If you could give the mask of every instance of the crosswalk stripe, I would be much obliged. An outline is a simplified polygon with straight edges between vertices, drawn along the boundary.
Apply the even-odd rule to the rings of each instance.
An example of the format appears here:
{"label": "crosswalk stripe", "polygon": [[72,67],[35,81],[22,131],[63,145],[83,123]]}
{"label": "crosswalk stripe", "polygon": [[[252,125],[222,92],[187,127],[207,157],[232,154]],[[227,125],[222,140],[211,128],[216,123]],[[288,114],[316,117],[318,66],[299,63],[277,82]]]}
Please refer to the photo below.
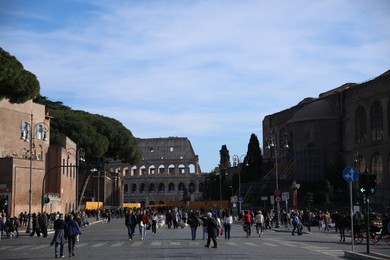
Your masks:
{"label": "crosswalk stripe", "polygon": [[151,245],[152,246],[159,246],[163,243],[159,241],[154,241],[156,242],[152,242]]}
{"label": "crosswalk stripe", "polygon": [[12,249],[9,250],[12,251],[13,251],[25,249],[31,247],[31,245],[25,245],[23,246],[18,246]]}
{"label": "crosswalk stripe", "polygon": [[173,241],[169,243],[171,244],[169,245],[176,246],[180,246],[180,242]]}
{"label": "crosswalk stripe", "polygon": [[85,246],[89,245],[87,244],[89,243],[76,243],[75,247],[78,248]]}
{"label": "crosswalk stripe", "polygon": [[248,242],[244,242],[244,244],[251,246],[259,247],[260,246],[254,243]]}
{"label": "crosswalk stripe", "polygon": [[125,243],[123,242],[118,242],[113,244],[112,243],[111,247],[119,247],[123,245]]}
{"label": "crosswalk stripe", "polygon": [[44,244],[42,245],[41,245],[31,248],[32,250],[36,250],[41,249],[47,247],[49,247],[49,245]]}
{"label": "crosswalk stripe", "polygon": [[268,243],[266,242],[261,244],[271,247],[276,247],[277,245],[270,243]]}
{"label": "crosswalk stripe", "polygon": [[91,246],[93,247],[100,247],[106,244],[106,242],[99,242],[101,243],[97,243],[93,245]]}
{"label": "crosswalk stripe", "polygon": [[5,250],[11,248],[12,248],[12,246],[4,246],[0,247],[0,252],[1,250]]}
{"label": "crosswalk stripe", "polygon": [[234,242],[226,242],[226,244],[233,246],[237,246],[238,245]]}
{"label": "crosswalk stripe", "polygon": [[130,246],[137,247],[135,246],[140,246],[144,243],[141,241],[136,241]]}
{"label": "crosswalk stripe", "polygon": [[190,241],[190,245],[196,246],[194,245],[200,245],[199,242],[194,241]]}

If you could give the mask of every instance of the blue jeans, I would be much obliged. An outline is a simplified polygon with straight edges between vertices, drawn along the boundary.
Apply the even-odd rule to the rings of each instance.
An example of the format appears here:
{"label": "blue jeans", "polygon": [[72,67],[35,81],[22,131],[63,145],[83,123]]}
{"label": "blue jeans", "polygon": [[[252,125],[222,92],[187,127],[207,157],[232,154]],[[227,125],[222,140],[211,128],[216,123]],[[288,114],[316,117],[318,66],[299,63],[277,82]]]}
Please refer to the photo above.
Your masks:
{"label": "blue jeans", "polygon": [[132,239],[133,236],[135,231],[135,226],[133,225],[127,225],[128,231],[128,235],[129,239]]}
{"label": "blue jeans", "polygon": [[228,239],[229,241],[230,238],[231,224],[224,224],[225,234],[225,239]]}
{"label": "blue jeans", "polygon": [[191,230],[192,240],[195,240],[196,238],[196,236],[197,226],[194,226],[190,225]]}

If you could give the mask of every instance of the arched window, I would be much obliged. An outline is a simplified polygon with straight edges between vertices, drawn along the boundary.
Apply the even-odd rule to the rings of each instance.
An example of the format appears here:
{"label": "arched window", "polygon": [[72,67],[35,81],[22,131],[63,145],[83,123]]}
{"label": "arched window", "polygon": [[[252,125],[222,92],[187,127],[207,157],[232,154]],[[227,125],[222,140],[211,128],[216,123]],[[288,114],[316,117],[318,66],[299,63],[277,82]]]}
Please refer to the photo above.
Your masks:
{"label": "arched window", "polygon": [[186,173],[185,170],[186,169],[185,165],[181,164],[178,166],[179,170],[180,175],[181,174],[185,174]]}
{"label": "arched window", "polygon": [[199,182],[198,190],[199,188],[199,192],[204,192],[204,188],[205,186],[203,182],[201,182],[200,184]]}
{"label": "arched window", "polygon": [[381,104],[378,102],[380,101],[376,101],[372,104],[370,112],[371,133],[371,141],[375,141],[383,139],[383,120],[382,109]]}
{"label": "arched window", "polygon": [[371,168],[372,174],[375,174],[376,176],[377,190],[380,191],[382,187],[383,171],[383,165],[382,158],[379,153],[374,153],[371,159]]}
{"label": "arched window", "polygon": [[194,193],[195,191],[195,185],[192,181],[190,184],[189,182],[189,188],[188,189],[190,194]]}
{"label": "arched window", "polygon": [[358,143],[358,144],[367,142],[367,138],[366,119],[366,112],[363,106],[359,106],[356,110],[355,115],[355,142]]}
{"label": "arched window", "polygon": [[155,173],[155,166],[153,165],[152,164],[149,168],[149,173],[147,174],[151,175],[154,175]]}
{"label": "arched window", "polygon": [[137,186],[134,182],[132,185],[131,193],[136,193],[137,191]]}
{"label": "arched window", "polygon": [[175,167],[172,163],[170,166],[169,164],[168,170],[168,174],[174,174],[175,172]]}
{"label": "arched window", "polygon": [[144,193],[145,191],[145,185],[143,182],[140,186],[140,190],[139,191],[140,193]]}
{"label": "arched window", "polygon": [[164,174],[165,172],[165,166],[164,165],[160,165],[158,168],[158,174]]}
{"label": "arched window", "polygon": [[182,182],[180,182],[178,188],[179,191],[184,191],[185,187],[184,183]]}
{"label": "arched window", "polygon": [[145,175],[146,173],[146,165],[145,167],[144,165],[140,167],[140,173],[138,174],[142,175]]}
{"label": "arched window", "polygon": [[149,188],[149,192],[154,192],[155,191],[155,187],[154,183],[150,183]]}
{"label": "arched window", "polygon": [[170,192],[174,192],[175,188],[174,190],[174,184],[173,183],[169,183],[168,191]]}
{"label": "arched window", "polygon": [[159,186],[159,192],[164,192],[165,190],[165,185],[162,183],[160,183]]}
{"label": "arched window", "polygon": [[128,191],[128,184],[125,184],[124,187],[124,192],[127,193]]}

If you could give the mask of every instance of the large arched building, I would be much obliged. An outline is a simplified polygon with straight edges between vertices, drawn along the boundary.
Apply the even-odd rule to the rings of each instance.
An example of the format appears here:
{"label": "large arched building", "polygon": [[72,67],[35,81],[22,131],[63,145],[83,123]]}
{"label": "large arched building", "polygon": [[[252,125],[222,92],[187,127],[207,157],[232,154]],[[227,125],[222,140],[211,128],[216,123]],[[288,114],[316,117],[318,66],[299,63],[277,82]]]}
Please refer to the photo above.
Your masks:
{"label": "large arched building", "polygon": [[[279,177],[282,191],[289,191],[293,180],[301,184],[300,193],[303,198],[307,192],[315,191],[315,183],[326,185],[325,181],[332,174],[334,180],[346,183],[342,177],[342,170],[332,171],[340,165],[356,167],[360,173],[367,170],[377,176],[377,193],[371,197],[370,202],[378,210],[383,210],[389,206],[390,195],[390,70],[375,78],[361,84],[349,83],[321,94],[316,98],[307,98],[295,106],[271,115],[266,116],[263,120],[263,148],[265,161],[274,161],[275,155],[267,146],[271,140],[277,145],[279,161]],[[354,198],[359,199],[358,181],[353,182],[354,190]],[[288,149],[284,146],[288,141]]]}
{"label": "large arched building", "polygon": [[142,153],[142,158],[137,164],[121,164],[109,163],[113,172],[121,173],[124,178],[124,203],[136,202],[145,205],[163,204],[172,201],[182,201],[185,195],[191,201],[202,199],[205,175],[201,173],[198,156],[194,152],[192,145],[188,138],[178,137],[170,137],[166,138],[154,138],[138,139],[138,145]]}

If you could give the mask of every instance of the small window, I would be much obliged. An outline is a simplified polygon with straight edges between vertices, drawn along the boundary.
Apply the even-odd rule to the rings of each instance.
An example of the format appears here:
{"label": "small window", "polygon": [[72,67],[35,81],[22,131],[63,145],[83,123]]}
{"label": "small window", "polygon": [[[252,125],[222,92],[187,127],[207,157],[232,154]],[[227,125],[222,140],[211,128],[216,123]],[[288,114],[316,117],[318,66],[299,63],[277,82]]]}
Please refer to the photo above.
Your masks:
{"label": "small window", "polygon": [[150,150],[151,153],[155,152],[154,151],[153,147],[151,147]]}
{"label": "small window", "polygon": [[169,149],[170,152],[173,152],[174,150],[173,146],[172,148],[171,146]]}

